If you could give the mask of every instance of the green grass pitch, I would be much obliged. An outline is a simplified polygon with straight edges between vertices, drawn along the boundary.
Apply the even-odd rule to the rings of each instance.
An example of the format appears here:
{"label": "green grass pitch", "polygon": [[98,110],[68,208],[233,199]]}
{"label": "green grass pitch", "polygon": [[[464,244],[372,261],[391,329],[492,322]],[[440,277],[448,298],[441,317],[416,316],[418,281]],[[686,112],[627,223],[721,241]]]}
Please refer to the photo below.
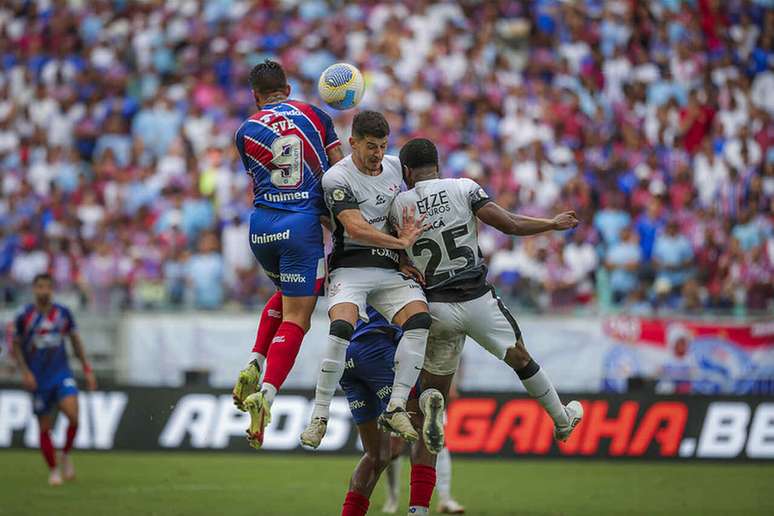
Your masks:
{"label": "green grass pitch", "polygon": [[[3,479],[0,483],[0,515],[87,515],[130,516],[253,515],[338,515],[356,457],[335,457],[304,455],[181,453],[73,453],[78,475],[77,481],[53,489],[47,485],[47,472],[37,451],[1,451],[0,462]],[[469,515],[598,515],[774,515],[774,465],[704,464],[542,460],[487,460],[453,459],[453,490],[456,498],[467,507]],[[384,490],[380,484],[373,495],[370,514],[380,514]],[[408,493],[408,467],[406,459],[401,496],[404,501],[399,514],[406,514]]]}

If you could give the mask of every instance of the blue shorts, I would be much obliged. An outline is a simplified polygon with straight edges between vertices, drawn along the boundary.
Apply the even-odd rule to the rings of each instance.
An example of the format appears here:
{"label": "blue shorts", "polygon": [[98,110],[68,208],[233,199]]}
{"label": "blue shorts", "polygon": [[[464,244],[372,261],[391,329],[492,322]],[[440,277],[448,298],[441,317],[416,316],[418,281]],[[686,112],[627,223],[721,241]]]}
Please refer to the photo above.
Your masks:
{"label": "blue shorts", "polygon": [[264,207],[256,207],[250,218],[250,240],[251,250],[269,277],[284,296],[309,296],[320,295],[323,290],[325,271],[324,251],[322,230],[318,215],[272,209]]}
{"label": "blue shorts", "polygon": [[61,400],[69,396],[77,396],[78,392],[77,386],[75,380],[70,376],[64,378],[60,381],[37,389],[33,394],[33,412],[38,416],[47,414],[55,408]]}
{"label": "blue shorts", "polygon": [[386,408],[392,392],[392,387],[394,380],[394,359],[396,348],[396,343],[390,334],[371,332],[357,337],[352,340],[347,348],[345,368],[340,384],[346,395],[351,413],[356,424],[361,424],[377,418]]}

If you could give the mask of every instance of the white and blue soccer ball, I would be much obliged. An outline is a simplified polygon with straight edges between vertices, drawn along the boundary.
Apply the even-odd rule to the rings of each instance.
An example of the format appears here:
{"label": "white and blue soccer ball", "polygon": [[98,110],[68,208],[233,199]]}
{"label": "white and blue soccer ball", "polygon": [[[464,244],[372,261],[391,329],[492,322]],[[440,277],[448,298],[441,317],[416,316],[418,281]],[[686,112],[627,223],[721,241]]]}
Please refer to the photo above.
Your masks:
{"label": "white and blue soccer ball", "polygon": [[331,107],[338,110],[344,110],[352,108],[359,104],[363,96],[365,88],[365,84],[363,76],[358,68],[348,63],[337,63],[328,67],[321,75],[318,84],[319,95],[324,102]]}

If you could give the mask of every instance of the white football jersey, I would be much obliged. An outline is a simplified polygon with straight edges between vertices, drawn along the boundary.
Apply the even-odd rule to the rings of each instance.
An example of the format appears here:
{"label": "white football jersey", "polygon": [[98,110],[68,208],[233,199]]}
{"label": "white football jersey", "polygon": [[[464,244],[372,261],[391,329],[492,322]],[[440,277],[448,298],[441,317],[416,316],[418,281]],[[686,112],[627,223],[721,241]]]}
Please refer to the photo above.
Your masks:
{"label": "white football jersey", "polygon": [[369,267],[398,268],[398,253],[392,249],[375,248],[352,238],[336,218],[340,212],[347,209],[358,209],[369,224],[379,231],[390,234],[392,230],[388,220],[390,207],[400,190],[403,181],[399,159],[394,156],[384,156],[382,163],[382,172],[376,176],[370,176],[359,171],[353,162],[352,156],[348,155],[334,165],[323,175],[322,184],[326,203],[330,211],[333,233],[333,249],[329,259],[329,268],[332,270],[338,267]]}
{"label": "white football jersey", "polygon": [[486,266],[478,246],[476,217],[475,212],[491,200],[483,189],[471,179],[434,179],[417,182],[413,189],[401,193],[397,196],[390,212],[393,225],[400,225],[404,208],[415,207],[417,218],[426,215],[425,223],[431,225],[407,252],[414,264],[425,276],[428,301],[447,301],[458,302],[479,297],[487,290],[486,277]]}

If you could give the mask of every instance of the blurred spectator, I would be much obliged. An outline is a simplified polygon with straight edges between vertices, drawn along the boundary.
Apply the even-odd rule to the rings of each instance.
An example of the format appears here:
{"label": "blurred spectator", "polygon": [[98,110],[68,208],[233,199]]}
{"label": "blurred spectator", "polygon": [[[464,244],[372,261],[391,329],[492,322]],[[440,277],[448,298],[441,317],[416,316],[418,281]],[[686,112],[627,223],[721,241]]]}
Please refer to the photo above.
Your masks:
{"label": "blurred spectator", "polygon": [[657,272],[656,281],[661,281],[673,288],[681,287],[692,273],[694,253],[687,238],[679,232],[679,226],[676,220],[671,220],[666,226],[665,230],[656,239],[653,252],[654,264]]}
{"label": "blurred spectator", "polygon": [[211,233],[203,233],[199,239],[198,252],[193,254],[188,261],[186,269],[187,282],[191,285],[194,307],[201,309],[215,309],[220,307],[224,298],[223,282],[224,276],[224,269],[223,258],[219,252],[217,237]]}
{"label": "blurred spectator", "polygon": [[605,265],[611,270],[610,279],[610,286],[615,304],[621,302],[626,296],[638,287],[638,272],[642,258],[642,252],[637,242],[637,238],[631,228],[624,228],[621,232],[619,241],[610,247],[605,258]]}

